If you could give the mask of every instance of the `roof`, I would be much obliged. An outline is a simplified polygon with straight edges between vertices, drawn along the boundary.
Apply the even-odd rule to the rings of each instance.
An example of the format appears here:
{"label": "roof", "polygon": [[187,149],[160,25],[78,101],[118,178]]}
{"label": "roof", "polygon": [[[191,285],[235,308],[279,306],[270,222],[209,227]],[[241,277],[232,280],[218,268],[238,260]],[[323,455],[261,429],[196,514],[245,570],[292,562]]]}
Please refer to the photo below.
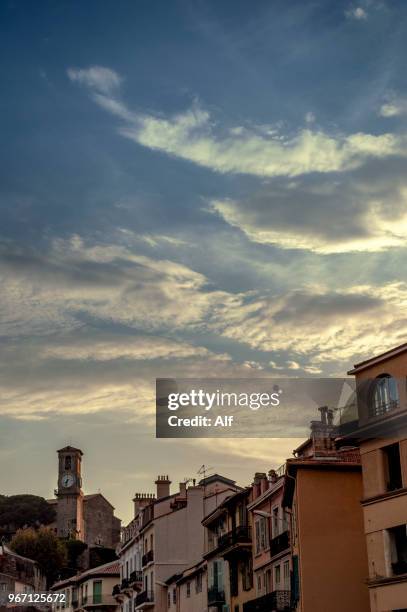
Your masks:
{"label": "roof", "polygon": [[356,461],[355,451],[344,451],[338,458],[334,457],[315,457],[296,459],[287,459],[287,474],[289,477],[285,479],[282,503],[283,507],[291,507],[295,488],[295,478],[298,469],[340,470],[361,471],[360,455]]}
{"label": "roof", "polygon": [[387,360],[400,354],[407,351],[407,343],[403,343],[403,344],[368,359],[356,364],[354,364],[354,368],[348,371],[348,376],[359,372],[369,367]]}
{"label": "roof", "polygon": [[229,485],[236,485],[236,481],[230,479],[216,473],[203,479],[199,481],[199,485],[203,485],[206,486],[208,485],[219,481]]}
{"label": "roof", "polygon": [[79,583],[85,580],[91,576],[120,576],[120,564],[119,560],[115,560],[88,570],[80,574],[78,574],[67,579],[58,582],[52,585],[51,589],[55,590],[63,586],[75,583]]}
{"label": "roof", "polygon": [[67,446],[62,448],[56,451],[59,453],[60,452],[79,452],[82,456],[83,454],[82,450],[69,445]]}
{"label": "roof", "polygon": [[33,565],[37,565],[37,562],[33,559],[22,556],[8,548],[4,543],[0,544],[0,549],[1,553],[0,554],[5,554],[11,556],[29,563]]}

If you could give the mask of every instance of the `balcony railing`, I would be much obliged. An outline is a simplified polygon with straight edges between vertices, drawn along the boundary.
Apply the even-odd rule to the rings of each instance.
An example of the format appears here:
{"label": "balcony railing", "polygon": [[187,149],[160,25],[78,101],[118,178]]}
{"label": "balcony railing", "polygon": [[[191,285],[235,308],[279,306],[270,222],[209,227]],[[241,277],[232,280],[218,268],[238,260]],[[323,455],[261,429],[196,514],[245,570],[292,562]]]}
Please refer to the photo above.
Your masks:
{"label": "balcony railing", "polygon": [[384,403],[378,404],[372,402],[369,406],[369,417],[375,417],[382,416],[393,410],[397,409],[399,406],[399,401],[395,399]]}
{"label": "balcony railing", "polygon": [[129,583],[131,584],[138,583],[142,582],[142,571],[140,570],[133,570],[135,571],[131,572],[129,579]]}
{"label": "balcony railing", "polygon": [[152,548],[151,550],[150,550],[142,556],[142,565],[143,567],[154,560],[154,553]]}
{"label": "balcony railing", "polygon": [[153,603],[154,601],[154,592],[151,590],[144,590],[136,596],[135,603],[136,606],[138,606],[145,603]]}
{"label": "balcony railing", "polygon": [[247,526],[237,526],[236,528],[223,535],[218,538],[217,547],[219,550],[223,550],[237,544],[244,543],[251,543],[251,528]]}
{"label": "balcony railing", "polygon": [[208,589],[208,606],[219,604],[224,604],[225,602],[225,594],[224,590],[214,586]]}
{"label": "balcony railing", "polygon": [[104,594],[100,593],[101,594],[96,594],[88,595],[86,599],[82,604],[83,607],[102,606],[112,606],[116,607],[117,603],[113,595]]}
{"label": "balcony railing", "polygon": [[249,601],[243,604],[243,612],[287,612],[291,610],[290,594],[290,590],[277,590],[268,594]]}
{"label": "balcony railing", "polygon": [[288,529],[270,540],[270,555],[272,556],[276,555],[285,550],[289,548],[290,544],[289,535]]}
{"label": "balcony railing", "polygon": [[125,578],[124,578],[121,583],[121,589],[124,590],[129,588],[129,579]]}

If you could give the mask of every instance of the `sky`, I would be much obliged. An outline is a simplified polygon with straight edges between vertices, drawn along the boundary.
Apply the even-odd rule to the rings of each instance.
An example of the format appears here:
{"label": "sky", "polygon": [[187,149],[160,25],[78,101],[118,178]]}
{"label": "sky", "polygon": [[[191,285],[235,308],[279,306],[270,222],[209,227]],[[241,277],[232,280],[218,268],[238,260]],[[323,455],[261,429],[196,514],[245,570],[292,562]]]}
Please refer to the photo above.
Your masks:
{"label": "sky", "polygon": [[0,491],[6,494],[28,492],[50,497],[56,485],[56,449],[69,443],[84,449],[84,485],[87,492],[102,490],[125,521],[130,519],[133,492],[153,492],[156,474],[169,473],[174,483],[195,476],[202,464],[248,485],[254,473],[280,465],[299,440],[156,440],[154,436],[155,377],[203,377],[344,376],[354,363],[406,341],[407,313],[407,86],[404,60],[407,52],[407,4],[401,0],[321,1],[162,0],[50,1],[37,2],[4,0],[0,6],[1,146],[0,157]]}

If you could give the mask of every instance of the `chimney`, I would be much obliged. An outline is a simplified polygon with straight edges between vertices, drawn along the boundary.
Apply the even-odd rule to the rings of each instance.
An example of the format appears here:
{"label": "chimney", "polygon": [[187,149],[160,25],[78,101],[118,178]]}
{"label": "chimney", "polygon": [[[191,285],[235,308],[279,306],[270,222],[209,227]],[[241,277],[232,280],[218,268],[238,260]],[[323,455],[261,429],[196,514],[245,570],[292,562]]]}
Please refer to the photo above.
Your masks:
{"label": "chimney", "polygon": [[328,407],[327,406],[323,406],[318,408],[321,414],[321,423],[325,425],[329,424],[328,423],[327,418],[328,411]]}
{"label": "chimney", "polygon": [[135,497],[133,498],[134,506],[134,517],[136,517],[141,509],[148,505],[153,501],[155,500],[155,498],[154,494],[148,493],[135,493]]}
{"label": "chimney", "polygon": [[266,481],[266,474],[264,473],[256,472],[254,476],[253,489],[254,494],[254,498],[256,498],[261,495],[263,491],[262,488],[262,481],[263,483],[265,479]]}
{"label": "chimney", "polygon": [[158,475],[157,479],[155,482],[157,489],[157,499],[160,499],[166,497],[170,495],[170,488],[171,482],[169,479],[168,474],[167,476],[163,475]]}
{"label": "chimney", "polygon": [[278,477],[276,472],[274,469],[270,469],[268,473],[268,479],[270,484],[274,484],[277,481]]}
{"label": "chimney", "polygon": [[179,485],[179,493],[181,497],[186,497],[186,482],[180,482]]}

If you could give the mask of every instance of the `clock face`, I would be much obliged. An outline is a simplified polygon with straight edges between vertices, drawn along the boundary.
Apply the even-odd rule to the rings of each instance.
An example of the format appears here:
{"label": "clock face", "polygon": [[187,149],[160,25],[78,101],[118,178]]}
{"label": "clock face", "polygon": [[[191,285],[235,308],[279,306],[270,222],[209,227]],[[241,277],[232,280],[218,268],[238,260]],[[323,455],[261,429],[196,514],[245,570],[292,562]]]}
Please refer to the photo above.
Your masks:
{"label": "clock face", "polygon": [[75,478],[73,474],[67,473],[65,473],[62,477],[61,481],[62,487],[67,488],[71,487],[74,483],[75,482]]}

